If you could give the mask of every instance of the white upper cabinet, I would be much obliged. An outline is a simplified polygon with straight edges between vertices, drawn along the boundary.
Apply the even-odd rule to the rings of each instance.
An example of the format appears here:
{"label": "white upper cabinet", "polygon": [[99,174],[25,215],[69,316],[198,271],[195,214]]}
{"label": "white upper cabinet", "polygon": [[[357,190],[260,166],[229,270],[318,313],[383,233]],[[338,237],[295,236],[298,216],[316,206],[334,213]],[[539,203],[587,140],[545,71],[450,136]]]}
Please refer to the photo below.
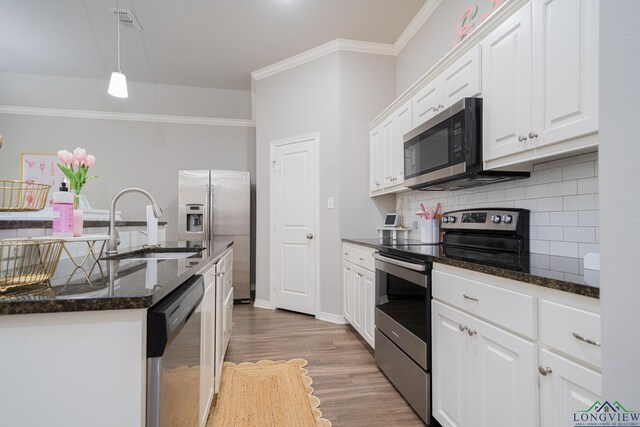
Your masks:
{"label": "white upper cabinet", "polygon": [[395,184],[394,179],[394,142],[394,120],[393,116],[390,117],[382,123],[381,137],[382,143],[382,149],[378,152],[381,154],[382,174],[381,173],[382,181],[382,187],[385,188],[389,187]]}
{"label": "white upper cabinet", "polygon": [[575,0],[532,0],[505,21],[483,40],[483,68],[484,160],[487,168],[500,167],[524,161],[529,161],[596,145],[595,139],[577,140],[575,139],[598,131],[598,30],[599,2]]}
{"label": "white upper cabinet", "polygon": [[532,79],[531,66],[531,4],[527,5],[512,16],[481,42],[484,54],[482,76],[484,89],[483,104],[483,122],[484,160],[502,157],[533,148],[523,133],[531,127],[531,83]]}
{"label": "white upper cabinet", "polygon": [[533,72],[533,91],[532,98],[533,112],[532,133],[538,146],[551,144],[598,131],[598,56],[599,46],[598,1],[568,0],[534,0],[532,6],[534,27],[532,68]]}
{"label": "white upper cabinet", "polygon": [[448,107],[466,97],[474,97],[480,95],[481,91],[481,46],[477,45],[447,68],[440,76],[441,98],[443,107]]}
{"label": "white upper cabinet", "polygon": [[412,100],[413,108],[413,122],[415,127],[425,122],[435,116],[439,108],[442,108],[441,97],[441,93],[438,87],[439,80],[437,79],[426,85],[422,90],[420,90]]}
{"label": "white upper cabinet", "polygon": [[375,192],[381,189],[381,169],[380,165],[381,159],[379,153],[381,145],[381,136],[380,127],[377,127],[370,132],[370,170],[370,192]]}
{"label": "white upper cabinet", "polygon": [[393,113],[394,119],[394,129],[396,133],[394,139],[398,142],[394,144],[394,175],[396,179],[395,184],[404,184],[404,144],[403,140],[405,134],[412,130],[412,104],[410,100]]}
{"label": "white upper cabinet", "polygon": [[412,100],[413,112],[413,127],[420,125],[433,117],[441,110],[450,106],[463,98],[476,96],[480,94],[481,90],[481,46],[476,46],[448,67],[414,96]]}

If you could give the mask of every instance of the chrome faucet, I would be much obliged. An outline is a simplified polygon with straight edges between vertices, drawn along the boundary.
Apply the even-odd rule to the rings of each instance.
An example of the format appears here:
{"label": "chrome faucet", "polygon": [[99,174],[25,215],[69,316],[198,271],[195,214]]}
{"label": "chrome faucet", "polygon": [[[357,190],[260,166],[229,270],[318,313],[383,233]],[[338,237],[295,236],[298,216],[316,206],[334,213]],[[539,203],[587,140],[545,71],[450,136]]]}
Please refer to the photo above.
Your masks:
{"label": "chrome faucet", "polygon": [[127,188],[117,193],[112,199],[110,209],[109,240],[107,250],[104,254],[108,256],[115,255],[118,253],[117,247],[118,243],[118,235],[115,223],[116,202],[122,195],[133,192],[137,192],[146,196],[152,204],[153,213],[156,218],[161,217],[163,212],[152,195],[145,190],[138,188]]}

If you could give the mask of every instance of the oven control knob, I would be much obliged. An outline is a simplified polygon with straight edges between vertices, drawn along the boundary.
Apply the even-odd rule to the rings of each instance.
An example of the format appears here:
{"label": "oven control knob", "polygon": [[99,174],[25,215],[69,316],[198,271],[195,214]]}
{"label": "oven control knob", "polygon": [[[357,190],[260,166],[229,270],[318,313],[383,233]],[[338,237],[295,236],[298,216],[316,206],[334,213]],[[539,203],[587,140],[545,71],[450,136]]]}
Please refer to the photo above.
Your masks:
{"label": "oven control knob", "polygon": [[499,224],[501,221],[501,216],[497,215],[494,215],[491,217],[491,221],[496,224]]}
{"label": "oven control knob", "polygon": [[442,222],[444,223],[448,223],[449,222],[449,218],[447,216],[443,216],[442,218]]}
{"label": "oven control knob", "polygon": [[510,224],[512,221],[513,217],[510,215],[503,215],[502,217],[502,221],[506,224]]}
{"label": "oven control knob", "polygon": [[455,223],[456,221],[456,217],[454,216],[450,216],[448,219],[449,223]]}

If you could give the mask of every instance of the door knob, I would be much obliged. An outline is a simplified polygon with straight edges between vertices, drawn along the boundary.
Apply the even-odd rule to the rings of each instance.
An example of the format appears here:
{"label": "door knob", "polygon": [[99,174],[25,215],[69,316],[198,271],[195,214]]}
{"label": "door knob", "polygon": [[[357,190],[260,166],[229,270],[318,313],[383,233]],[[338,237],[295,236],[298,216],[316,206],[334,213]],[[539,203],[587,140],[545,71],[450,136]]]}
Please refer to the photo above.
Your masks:
{"label": "door knob", "polygon": [[308,233],[306,236],[307,239],[313,239],[314,236],[312,235],[314,234]]}

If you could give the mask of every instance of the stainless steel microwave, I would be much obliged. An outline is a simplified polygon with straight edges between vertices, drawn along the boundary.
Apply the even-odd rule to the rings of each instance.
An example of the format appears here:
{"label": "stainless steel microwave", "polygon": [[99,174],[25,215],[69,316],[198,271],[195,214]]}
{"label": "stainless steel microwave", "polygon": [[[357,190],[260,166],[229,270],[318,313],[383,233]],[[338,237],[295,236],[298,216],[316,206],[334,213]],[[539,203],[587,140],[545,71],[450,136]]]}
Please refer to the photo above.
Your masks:
{"label": "stainless steel microwave", "polygon": [[529,172],[494,171],[483,171],[482,143],[482,98],[464,98],[438,114],[404,136],[404,161],[405,185],[412,189],[421,190],[452,190],[529,177]]}

